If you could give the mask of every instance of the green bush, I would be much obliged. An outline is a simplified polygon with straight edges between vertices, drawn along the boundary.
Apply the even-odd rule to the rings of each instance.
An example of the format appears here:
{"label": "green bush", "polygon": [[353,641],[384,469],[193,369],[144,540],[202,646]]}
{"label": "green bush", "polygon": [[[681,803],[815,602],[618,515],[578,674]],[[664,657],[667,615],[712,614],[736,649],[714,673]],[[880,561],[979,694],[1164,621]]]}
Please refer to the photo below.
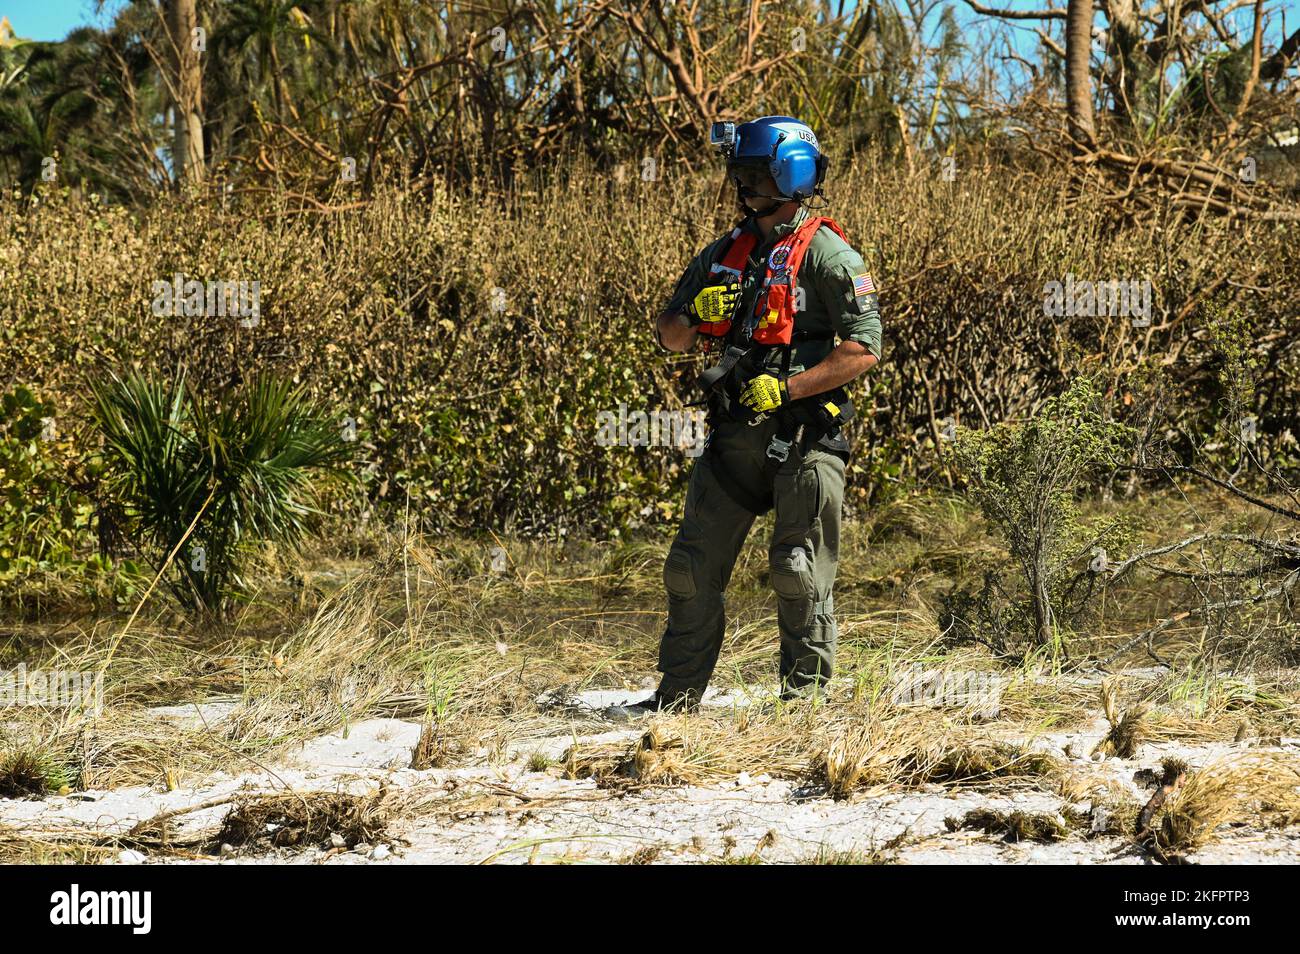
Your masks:
{"label": "green bush", "polygon": [[59,423],[53,403],[41,400],[31,389],[19,385],[0,396],[0,591],[9,592],[32,573],[85,566],[84,558],[93,507],[86,497],[68,488],[66,469],[73,442],[61,429]]}
{"label": "green bush", "polygon": [[[1038,412],[1023,422],[1003,422],[985,430],[960,429],[953,444],[953,459],[965,482],[965,489],[1003,541],[1019,572],[1024,610],[996,616],[998,628],[1013,629],[1015,618],[1026,621],[1029,636],[1040,645],[1059,644],[1067,575],[1072,563],[1102,545],[1115,528],[1082,524],[1075,498],[1087,484],[1126,460],[1135,436],[1131,429],[1106,417],[1095,380],[1081,376],[1060,395],[1047,400]],[[988,578],[972,605],[987,616],[996,611],[992,596],[993,580]]]}

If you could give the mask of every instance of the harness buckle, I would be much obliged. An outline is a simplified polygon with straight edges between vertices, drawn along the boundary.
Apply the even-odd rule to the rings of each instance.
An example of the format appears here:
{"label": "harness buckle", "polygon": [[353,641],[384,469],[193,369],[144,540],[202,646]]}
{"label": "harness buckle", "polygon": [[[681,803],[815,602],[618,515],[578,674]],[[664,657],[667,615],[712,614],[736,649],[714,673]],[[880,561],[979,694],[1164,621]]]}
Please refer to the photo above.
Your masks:
{"label": "harness buckle", "polygon": [[774,435],[769,444],[766,451],[766,456],[777,461],[779,463],[783,463],[787,460],[793,442],[789,440],[783,440],[778,436]]}

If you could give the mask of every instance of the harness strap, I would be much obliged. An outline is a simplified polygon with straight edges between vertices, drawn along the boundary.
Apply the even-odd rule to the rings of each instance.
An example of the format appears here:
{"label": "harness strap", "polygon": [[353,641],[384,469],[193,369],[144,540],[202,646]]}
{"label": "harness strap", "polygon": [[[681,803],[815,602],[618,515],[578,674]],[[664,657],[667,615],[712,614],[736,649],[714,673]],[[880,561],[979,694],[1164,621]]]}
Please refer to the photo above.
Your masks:
{"label": "harness strap", "polygon": [[729,345],[725,353],[718,363],[702,372],[696,380],[696,386],[706,392],[705,397],[700,403],[707,401],[709,392],[726,379],[739,361],[744,358],[750,349],[741,348],[735,345]]}
{"label": "harness strap", "polygon": [[782,408],[776,415],[777,428],[768,446],[760,470],[760,485],[765,489],[762,496],[753,495],[728,473],[719,456],[707,448],[701,458],[712,470],[719,483],[730,498],[741,507],[757,515],[765,514],[774,507],[772,487],[777,473],[792,453],[803,456],[803,446],[811,437],[814,442],[838,432],[841,426],[853,419],[855,411],[843,388],[838,388],[831,392],[803,399]]}
{"label": "harness strap", "polygon": [[[775,412],[777,427],[763,460],[760,485],[766,489],[762,497],[752,495],[727,473],[718,455],[706,449],[703,457],[728,495],[741,507],[761,516],[775,506],[771,488],[776,474],[792,452],[802,455],[804,438],[814,434],[814,441],[838,432],[841,425],[854,418],[854,409],[842,387],[789,404]],[[703,399],[687,406],[697,406],[718,399],[713,409],[736,420],[725,384],[738,364],[754,351],[781,347],[781,377],[789,378],[794,341],[833,339],[834,333],[793,330],[793,315],[783,314],[788,323],[784,343],[755,340],[752,326],[761,312],[768,312],[767,292],[772,288],[770,281],[760,292],[752,315],[729,322],[724,334],[728,345],[721,359],[698,376],[696,384],[704,393]],[[742,278],[746,268],[756,264],[748,258],[758,242],[753,233],[737,226],[714,266],[714,272],[727,269]],[[840,228],[830,219],[818,218],[804,222],[796,232],[782,241],[788,250],[784,280],[789,283],[796,275],[812,235],[824,224],[843,237]],[[792,306],[787,294],[777,308],[784,313]],[[743,330],[748,332],[744,346],[736,342]]]}

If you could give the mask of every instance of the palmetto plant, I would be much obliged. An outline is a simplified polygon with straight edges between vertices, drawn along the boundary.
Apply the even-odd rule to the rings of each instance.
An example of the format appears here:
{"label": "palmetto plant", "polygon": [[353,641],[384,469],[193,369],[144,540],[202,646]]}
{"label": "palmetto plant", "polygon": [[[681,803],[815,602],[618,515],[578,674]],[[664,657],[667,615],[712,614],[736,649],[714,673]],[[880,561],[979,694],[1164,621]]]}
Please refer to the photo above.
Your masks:
{"label": "palmetto plant", "polygon": [[104,488],[125,508],[149,558],[159,569],[176,550],[168,585],[184,607],[220,618],[229,608],[229,598],[244,587],[240,571],[252,542],[265,540],[294,546],[302,540],[317,509],[317,493],[320,480],[340,477],[351,452],[341,430],[287,382],[262,376],[226,393],[208,394],[182,376],[170,383],[133,375],[92,384],[92,414],[103,439]]}

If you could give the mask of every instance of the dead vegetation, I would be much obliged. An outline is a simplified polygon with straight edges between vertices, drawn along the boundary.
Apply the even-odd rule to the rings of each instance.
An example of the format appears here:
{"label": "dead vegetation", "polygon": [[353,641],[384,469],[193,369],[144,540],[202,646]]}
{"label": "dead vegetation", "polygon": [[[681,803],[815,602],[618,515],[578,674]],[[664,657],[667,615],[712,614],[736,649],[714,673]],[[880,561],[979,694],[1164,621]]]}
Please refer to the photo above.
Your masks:
{"label": "dead vegetation", "polygon": [[804,712],[734,722],[709,717],[679,716],[654,721],[633,743],[617,742],[576,743],[561,758],[568,778],[592,778],[602,787],[624,790],[657,786],[717,784],[734,781],[740,773],[766,773],[779,778],[798,778],[806,773],[808,740],[816,727]]}
{"label": "dead vegetation", "polygon": [[1159,788],[1140,815],[1137,824],[1137,841],[1162,862],[1180,862],[1190,852],[1207,844],[1228,828],[1253,822],[1268,825],[1271,819],[1292,822],[1300,811],[1300,765],[1293,756],[1271,752],[1253,752],[1219,759],[1199,769],[1191,769],[1181,760],[1165,760]]}
{"label": "dead vegetation", "polygon": [[342,793],[287,794],[242,798],[226,815],[216,839],[218,845],[228,844],[237,847],[268,845],[277,848],[299,848],[311,846],[353,848],[360,843],[373,844],[388,828],[388,816],[384,810],[382,797],[353,795]]}
{"label": "dead vegetation", "polygon": [[962,818],[947,818],[944,823],[950,832],[961,830],[976,830],[1005,837],[1008,842],[1029,841],[1047,843],[1063,840],[1070,835],[1070,828],[1061,818],[1045,813],[1034,813],[1017,810],[1008,813],[986,808],[969,810]]}
{"label": "dead vegetation", "polygon": [[67,784],[66,771],[49,752],[36,745],[29,745],[0,752],[0,798],[39,798],[61,789]]}
{"label": "dead vegetation", "polygon": [[567,778],[594,778],[601,787],[623,790],[660,786],[724,784],[742,775],[765,775],[808,783],[836,799],[879,793],[889,789],[939,784],[958,789],[1010,783],[1050,784],[1061,768],[1053,756],[1016,743],[992,741],[971,730],[946,727],[940,714],[902,710],[885,703],[866,705],[845,704],[748,718],[740,722],[708,716],[679,716],[656,720],[633,742],[577,743],[567,750],[563,759]]}
{"label": "dead vegetation", "polygon": [[1103,713],[1109,725],[1108,732],[1094,750],[1094,755],[1105,757],[1117,756],[1123,759],[1136,758],[1139,744],[1143,739],[1145,731],[1144,721],[1146,714],[1146,707],[1138,703],[1121,711],[1117,700],[1117,688],[1114,680],[1102,682],[1101,694]]}
{"label": "dead vegetation", "polygon": [[432,720],[427,720],[422,724],[421,735],[412,753],[410,768],[418,770],[425,770],[439,767],[445,764],[449,755],[445,738],[438,724]]}
{"label": "dead vegetation", "polygon": [[945,725],[941,717],[932,714],[923,719],[910,714],[888,713],[858,720],[850,719],[832,729],[829,742],[814,757],[812,777],[824,784],[829,795],[842,799],[857,794],[879,792],[890,786],[915,787],[927,784],[941,784],[955,788],[983,786],[998,782],[1048,780],[1060,770],[1054,757],[1016,743],[993,741],[971,730],[959,731]]}
{"label": "dead vegetation", "polygon": [[[1134,838],[1140,803],[1101,782],[1104,767],[1087,756],[1130,759],[1156,744],[1234,743],[1273,766],[1261,776],[1192,785],[1193,800],[1180,789],[1150,816],[1146,849],[1170,859],[1211,843],[1235,824],[1270,825],[1294,821],[1295,801],[1276,783],[1295,757],[1268,751],[1300,725],[1300,683],[1291,669],[1232,670],[1189,638],[1173,642],[1175,666],[1100,679],[1040,652],[1011,665],[975,647],[945,647],[937,637],[932,597],[949,571],[929,556],[980,532],[969,512],[928,501],[888,509],[846,542],[840,678],[822,704],[786,704],[758,695],[748,703],[656,720],[630,739],[589,738],[610,730],[586,710],[561,703],[573,691],[632,688],[632,678],[653,671],[659,613],[649,611],[661,550],[642,542],[630,547],[519,545],[505,574],[490,571],[488,547],[400,540],[371,567],[335,587],[289,637],[269,641],[225,634],[216,641],[183,646],[144,623],[122,643],[105,676],[105,709],[99,716],[42,710],[11,710],[0,743],[12,784],[36,797],[58,789],[57,766],[72,790],[146,783],[158,789],[187,787],[216,769],[274,777],[277,757],[307,740],[382,714],[418,721],[423,729],[406,765],[423,772],[521,764],[544,776],[596,780],[578,799],[654,798],[657,789],[687,786],[734,787],[743,775],[789,781],[807,798],[868,799],[884,793],[1034,791],[1057,797],[1071,837]],[[0,845],[7,858],[108,858],[125,846],[151,854],[208,853],[221,838],[250,852],[357,843],[384,821],[430,818],[451,825],[475,818],[522,815],[558,801],[506,784],[454,783],[390,790],[378,803],[367,796],[281,791],[249,795],[222,819],[196,827],[182,817],[147,820],[129,832],[95,836],[62,830],[7,832]],[[761,545],[742,553],[731,603],[734,622],[715,685],[735,690],[763,685],[773,676],[774,655]],[[79,668],[93,671],[102,662],[113,631],[102,627],[48,644]],[[996,705],[943,691],[972,674],[996,690]],[[904,563],[911,576],[883,597],[867,582]],[[1042,737],[1064,731],[1090,741],[1061,757]],[[1007,827],[1030,841],[1031,821]],[[176,707],[164,716],[151,708],[164,702]]]}
{"label": "dead vegetation", "polygon": [[81,865],[102,863],[108,860],[120,850],[114,845],[97,843],[84,837],[69,835],[62,838],[48,834],[33,834],[0,823],[0,864],[35,864],[39,865],[70,864]]}

